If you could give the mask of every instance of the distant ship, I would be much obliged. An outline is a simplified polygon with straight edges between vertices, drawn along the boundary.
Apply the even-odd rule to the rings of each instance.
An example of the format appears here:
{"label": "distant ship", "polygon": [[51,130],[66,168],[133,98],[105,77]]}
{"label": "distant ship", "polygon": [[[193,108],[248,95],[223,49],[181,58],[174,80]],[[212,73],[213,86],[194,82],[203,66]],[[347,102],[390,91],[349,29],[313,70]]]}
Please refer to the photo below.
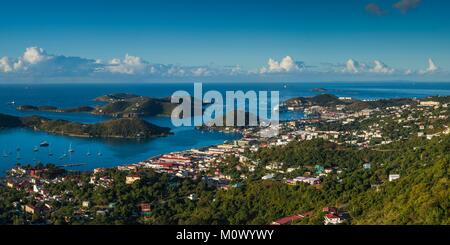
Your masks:
{"label": "distant ship", "polygon": [[38,152],[39,150],[39,149],[36,145],[33,149],[34,152]]}
{"label": "distant ship", "polygon": [[50,144],[46,141],[44,141],[40,143],[40,147],[48,147],[49,145]]}

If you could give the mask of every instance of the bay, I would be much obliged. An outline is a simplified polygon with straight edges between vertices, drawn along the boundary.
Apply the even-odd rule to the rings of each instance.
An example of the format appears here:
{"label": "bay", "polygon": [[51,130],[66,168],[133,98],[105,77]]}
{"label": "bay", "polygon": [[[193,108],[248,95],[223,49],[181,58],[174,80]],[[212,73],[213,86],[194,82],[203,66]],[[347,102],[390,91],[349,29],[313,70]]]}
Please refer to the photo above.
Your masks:
{"label": "bay", "polygon": [[[170,136],[148,140],[131,140],[78,138],[55,135],[24,129],[12,129],[0,131],[0,175],[18,162],[22,164],[53,163],[58,165],[71,164],[85,164],[69,169],[82,170],[88,170],[98,167],[109,167],[137,162],[164,153],[208,146],[239,138],[239,135],[214,132],[201,132],[192,127],[173,127],[169,117],[150,117],[145,119],[160,126],[171,127],[174,134]],[[92,99],[98,96],[113,93],[124,92],[153,97],[166,97],[178,90],[184,90],[193,94],[193,84],[185,83],[178,84],[168,83],[158,84],[7,84],[0,84],[0,113],[19,116],[34,115],[39,115],[55,119],[61,119],[85,123],[95,123],[109,118],[83,113],[65,113],[31,112],[17,111],[14,105],[51,105],[63,108],[76,107],[82,105],[94,106],[100,104]],[[271,91],[275,90],[280,92],[280,100],[301,96],[312,96],[321,93],[328,93],[336,95],[361,99],[408,98],[419,98],[436,95],[450,95],[450,83],[440,82],[344,82],[325,83],[319,82],[309,83],[226,83],[213,83],[203,84],[203,91],[216,90],[220,92],[240,90]],[[280,119],[290,119],[303,117],[303,113],[285,112],[280,115]],[[42,140],[51,143],[48,148],[37,147]],[[325,88],[327,91],[315,92],[315,88]],[[71,155],[68,151],[69,146],[75,150]],[[12,100],[16,104],[11,105]]]}

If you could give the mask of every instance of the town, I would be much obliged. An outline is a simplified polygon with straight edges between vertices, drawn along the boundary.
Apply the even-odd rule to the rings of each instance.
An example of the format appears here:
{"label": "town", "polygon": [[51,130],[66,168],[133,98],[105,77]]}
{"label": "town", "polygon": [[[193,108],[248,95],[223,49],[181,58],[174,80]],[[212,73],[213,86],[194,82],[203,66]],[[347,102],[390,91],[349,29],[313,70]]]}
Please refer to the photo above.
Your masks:
{"label": "town", "polygon": [[[139,162],[120,165],[114,169],[96,168],[92,172],[80,173],[49,165],[32,166],[18,165],[10,170],[2,182],[1,188],[11,189],[23,194],[10,204],[13,211],[12,217],[24,217],[15,221],[19,223],[48,223],[54,213],[59,212],[69,203],[76,208],[65,211],[62,222],[70,224],[77,220],[82,223],[109,215],[121,207],[121,201],[104,203],[94,202],[87,197],[97,195],[91,192],[108,190],[121,186],[138,186],[141,181],[155,175],[169,177],[168,182],[180,186],[183,181],[188,180],[205,185],[206,190],[213,192],[229,192],[239,189],[249,181],[275,182],[288,187],[320,191],[332,180],[339,184],[354,170],[332,162],[300,162],[296,163],[262,159],[262,152],[272,150],[283,149],[295,143],[310,142],[326,142],[357,151],[389,152],[389,145],[415,138],[427,141],[450,134],[449,123],[449,97],[437,97],[421,99],[381,101],[356,101],[351,98],[340,98],[330,95],[320,95],[314,98],[288,100],[280,108],[284,110],[305,112],[305,118],[281,122],[276,126],[279,133],[276,137],[261,137],[261,131],[270,130],[271,125],[256,127],[233,128],[228,127],[201,129],[239,133],[243,136],[238,140],[208,147],[164,154]],[[345,204],[335,207],[336,203],[326,203],[314,210],[299,210],[286,216],[274,217],[265,224],[279,225],[294,224],[315,216],[320,216],[319,221],[324,225],[351,224],[352,219]],[[130,210],[129,216],[139,223],[150,224],[155,223],[155,209],[158,203],[150,200],[138,200]],[[380,190],[386,183],[399,181],[403,175],[393,169],[375,183],[371,183],[370,189]],[[182,198],[192,204],[202,201],[202,195],[194,189],[184,190]],[[369,171],[383,165],[377,162],[361,161],[358,168],[362,171]],[[78,188],[82,190],[89,190],[90,194],[73,192]],[[268,155],[268,159],[277,158]]]}

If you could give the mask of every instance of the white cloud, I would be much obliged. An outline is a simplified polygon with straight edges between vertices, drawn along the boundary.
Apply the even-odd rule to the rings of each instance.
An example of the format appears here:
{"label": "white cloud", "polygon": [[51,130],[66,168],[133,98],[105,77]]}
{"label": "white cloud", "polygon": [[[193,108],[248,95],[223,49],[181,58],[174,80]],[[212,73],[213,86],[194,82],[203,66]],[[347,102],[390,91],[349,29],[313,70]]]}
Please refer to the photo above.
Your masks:
{"label": "white cloud", "polygon": [[147,62],[143,61],[143,59],[137,56],[133,56],[128,54],[126,54],[124,60],[121,60],[117,58],[112,59],[109,63],[104,69],[112,73],[128,74],[131,75],[140,73],[144,73],[147,67]]}
{"label": "white cloud", "polygon": [[14,70],[17,71],[23,69],[24,69],[25,65],[23,60],[21,59],[20,59],[16,61],[13,66]]}
{"label": "white cloud", "polygon": [[8,57],[4,57],[0,59],[0,72],[5,72],[3,73],[12,72],[13,70],[13,69],[11,65]]}
{"label": "white cloud", "polygon": [[21,81],[35,80],[44,81],[48,78],[53,81],[61,81],[65,78],[70,81],[78,79],[84,81],[90,80],[100,81],[123,80],[123,75],[131,79],[142,80],[177,79],[182,80],[186,78],[199,80],[208,78],[213,79],[220,78],[241,79],[268,80],[278,78],[277,74],[298,79],[301,72],[302,78],[339,79],[357,79],[359,74],[373,77],[385,74],[399,78],[403,76],[409,79],[413,77],[426,74],[444,77],[449,75],[442,71],[432,59],[429,59],[427,68],[422,70],[405,70],[391,68],[381,61],[376,59],[371,65],[350,59],[344,63],[321,63],[317,66],[305,66],[303,62],[296,61],[290,56],[286,56],[280,60],[269,59],[266,67],[258,69],[243,69],[239,65],[231,66],[216,66],[212,65],[196,66],[189,66],[151,63],[140,57],[127,54],[122,58],[116,58],[105,61],[98,59],[89,59],[78,57],[70,57],[59,55],[48,54],[43,48],[31,47],[26,49],[24,53],[16,58],[0,57],[0,76],[0,80],[11,82],[16,78]]}
{"label": "white cloud", "polygon": [[46,52],[42,48],[34,47],[27,48],[22,56],[16,59],[10,59],[6,57],[1,58],[0,63],[0,71],[5,72],[11,72],[23,70],[27,70],[28,66],[35,65],[42,62],[47,61],[53,58],[52,56],[48,56]]}
{"label": "white cloud", "polygon": [[14,73],[18,75],[25,74],[36,76],[44,76],[48,77],[55,76],[76,76],[85,75],[95,71],[100,65],[96,64],[94,60],[86,59],[78,57],[72,57],[49,55],[44,49],[36,47],[28,47],[24,52],[22,56],[14,59],[10,59],[6,57],[1,58],[0,65],[0,72]]}
{"label": "white cloud", "polygon": [[412,75],[414,73],[412,69],[408,69],[404,71],[404,74],[407,75]]}
{"label": "white cloud", "polygon": [[301,69],[301,62],[297,62],[290,56],[285,56],[280,62],[275,60],[271,58],[268,60],[268,64],[267,67],[264,67],[260,69],[260,73],[281,73],[285,72],[287,73],[291,72],[300,71]]}
{"label": "white cloud", "polygon": [[428,68],[424,70],[421,70],[419,73],[423,75],[428,74],[433,74],[437,72],[438,70],[439,72],[439,68],[431,58],[429,58],[428,61]]}
{"label": "white cloud", "polygon": [[351,59],[347,60],[347,61],[343,70],[344,73],[348,73],[355,74],[362,72],[365,68],[365,65],[358,62],[358,61]]}
{"label": "white cloud", "polygon": [[48,56],[46,52],[42,48],[34,47],[28,47],[30,48],[26,48],[26,50],[22,57],[23,61],[27,62],[31,64],[36,64],[38,63],[49,59],[53,57]]}
{"label": "white cloud", "polygon": [[344,67],[342,70],[343,73],[354,74],[365,74],[369,73],[376,74],[391,74],[395,73],[395,69],[388,66],[383,62],[379,60],[375,60],[373,61],[373,65],[369,65],[365,63],[360,62],[353,59],[350,59],[346,61],[347,62],[343,65]]}
{"label": "white cloud", "polygon": [[376,60],[375,59],[373,68],[370,69],[370,72],[382,74],[390,74],[394,73],[395,69],[389,67],[385,64],[382,62],[378,60]]}

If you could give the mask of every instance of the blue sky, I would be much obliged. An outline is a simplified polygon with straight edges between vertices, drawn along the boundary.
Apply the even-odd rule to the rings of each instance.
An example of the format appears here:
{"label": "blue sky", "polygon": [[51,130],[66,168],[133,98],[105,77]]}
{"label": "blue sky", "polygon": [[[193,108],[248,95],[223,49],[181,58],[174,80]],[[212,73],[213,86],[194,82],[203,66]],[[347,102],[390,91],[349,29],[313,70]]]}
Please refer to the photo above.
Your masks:
{"label": "blue sky", "polygon": [[[227,80],[252,78],[250,80],[267,79],[279,79],[302,80],[314,79],[337,80],[341,79],[378,80],[400,79],[405,80],[447,80],[450,66],[450,19],[448,12],[450,2],[438,0],[312,0],[244,1],[169,0],[141,1],[134,0],[120,1],[54,1],[44,0],[40,1],[10,1],[3,3],[0,12],[0,57],[9,57],[0,62],[0,80],[44,80],[45,69],[50,69],[56,78],[102,80],[115,79],[124,75],[160,79],[180,79],[200,75]],[[32,52],[48,57],[32,63],[24,57],[25,48],[39,47]],[[178,77],[172,78],[168,69],[177,70]],[[80,60],[68,60],[63,57],[76,57]],[[274,61],[271,66],[268,61],[271,57]],[[230,71],[236,76],[228,78]],[[128,61],[124,54],[129,54]],[[81,69],[80,74],[74,69]]]}

